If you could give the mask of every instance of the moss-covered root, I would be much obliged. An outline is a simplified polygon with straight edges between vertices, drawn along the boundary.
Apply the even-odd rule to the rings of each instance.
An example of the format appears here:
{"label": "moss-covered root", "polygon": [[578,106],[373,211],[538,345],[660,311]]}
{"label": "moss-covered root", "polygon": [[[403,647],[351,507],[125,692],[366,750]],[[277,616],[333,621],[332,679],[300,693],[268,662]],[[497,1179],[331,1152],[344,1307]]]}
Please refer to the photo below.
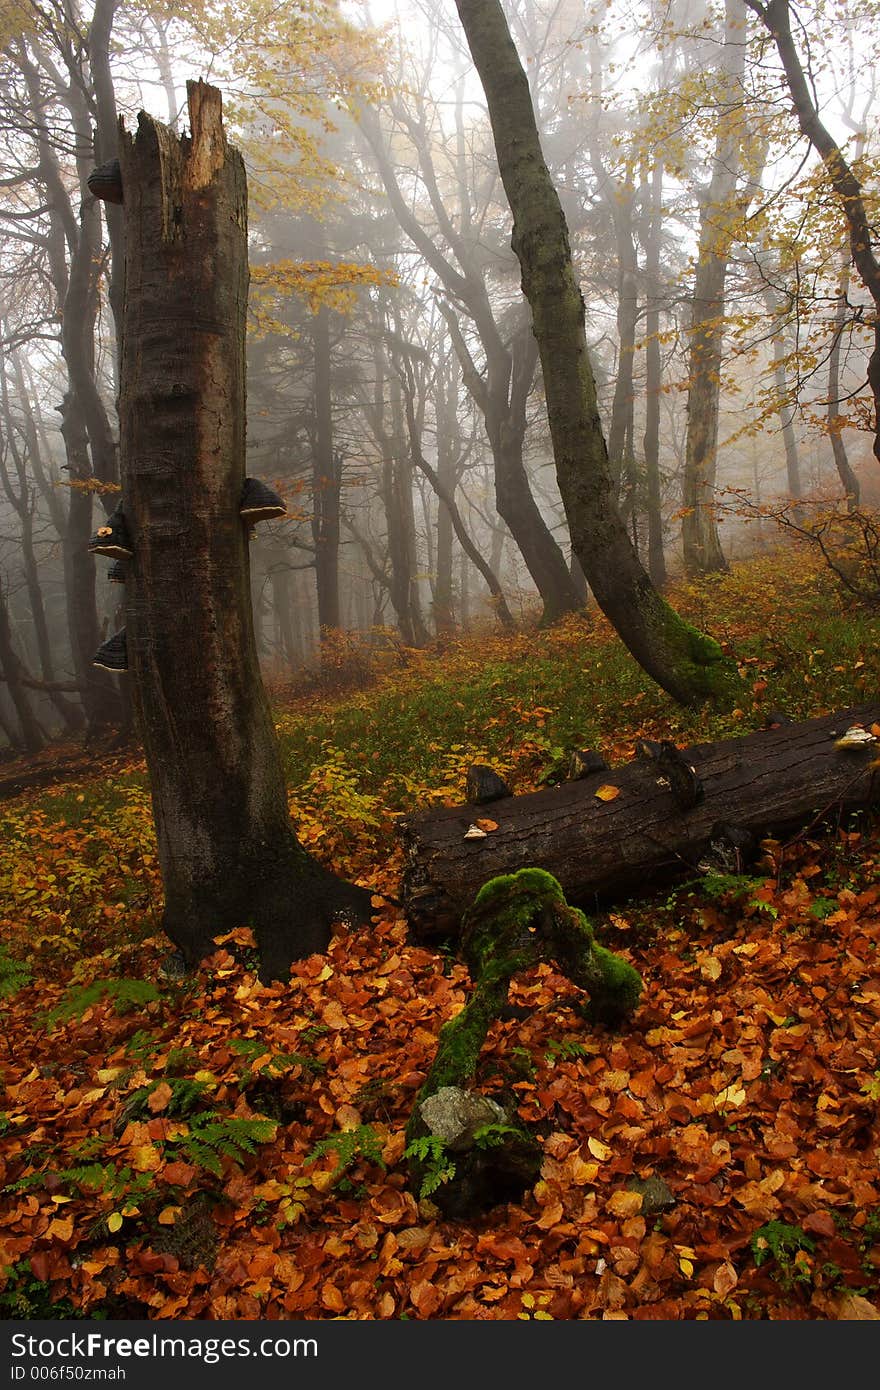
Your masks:
{"label": "moss-covered root", "polygon": [[627,962],[596,943],[591,925],[580,911],[568,906],[558,880],[541,869],[531,868],[495,878],[484,885],[464,919],[462,930],[462,954],[478,986],[504,982],[505,993],[512,976],[542,961],[554,961],[570,980],[591,995],[586,1015],[595,1021],[618,1025],[636,1009],[643,986],[639,973]]}
{"label": "moss-covered root", "polygon": [[[426,1101],[452,1095],[459,1107],[470,1102],[466,1088],[473,1075],[491,1022],[498,1017],[505,1002],[512,977],[538,963],[553,960],[576,985],[590,992],[589,1017],[614,1024],[636,1009],[642,987],[641,977],[628,963],[596,944],[590,924],[582,913],[568,906],[558,880],[540,869],[526,869],[490,880],[480,891],[462,923],[462,952],[476,986],[466,1007],[442,1028],[435,1061],[417,1099],[405,1133],[410,1157],[410,1181],[414,1191],[423,1193],[430,1170],[425,1146],[417,1143],[430,1135],[435,1148],[445,1135],[428,1125]],[[505,1115],[503,1125],[496,1125],[491,1136],[476,1130],[471,1140],[456,1143],[454,1163],[443,1150],[445,1176],[431,1186],[433,1198],[448,1215],[462,1216],[517,1196],[533,1181],[540,1165],[540,1147],[514,1115]]]}
{"label": "moss-covered root", "polygon": [[479,985],[463,1010],[443,1026],[440,1033],[436,1058],[418,1097],[419,1103],[446,1086],[465,1086],[474,1074],[479,1056],[490,1025],[498,1016],[507,998],[510,975],[492,982]]}

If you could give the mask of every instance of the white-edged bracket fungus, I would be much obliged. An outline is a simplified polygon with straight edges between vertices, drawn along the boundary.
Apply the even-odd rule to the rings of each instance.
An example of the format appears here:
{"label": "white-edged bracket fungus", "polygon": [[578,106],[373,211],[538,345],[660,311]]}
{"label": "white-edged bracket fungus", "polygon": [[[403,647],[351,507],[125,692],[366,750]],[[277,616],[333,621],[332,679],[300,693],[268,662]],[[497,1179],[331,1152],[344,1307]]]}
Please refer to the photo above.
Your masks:
{"label": "white-edged bracket fungus", "polygon": [[253,525],[260,521],[271,519],[286,515],[286,507],[279,494],[259,479],[247,477],[244,482],[240,506],[240,513],[247,523]]}
{"label": "white-edged bracket fungus", "polygon": [[88,543],[88,549],[90,553],[116,558],[127,558],[132,556],[133,552],[122,508],[118,506],[103,525],[99,527]]}
{"label": "white-edged bracket fungus", "polygon": [[103,643],[93,658],[92,665],[114,672],[124,672],[128,670],[126,636],[124,627]]}

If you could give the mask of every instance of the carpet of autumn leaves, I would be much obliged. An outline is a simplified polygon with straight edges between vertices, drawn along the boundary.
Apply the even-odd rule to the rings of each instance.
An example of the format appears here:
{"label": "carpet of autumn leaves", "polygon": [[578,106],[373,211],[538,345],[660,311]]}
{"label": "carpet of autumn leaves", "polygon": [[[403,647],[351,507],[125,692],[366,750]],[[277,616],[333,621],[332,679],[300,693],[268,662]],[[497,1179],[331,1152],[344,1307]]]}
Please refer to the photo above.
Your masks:
{"label": "carpet of autumn leaves", "polygon": [[[768,700],[804,717],[866,698],[879,677],[877,621],[840,613],[822,578],[799,559],[744,567],[712,590],[682,596],[696,614],[708,601],[744,676],[742,707],[727,715],[686,714],[640,684],[595,623],[415,657],[347,696],[302,692],[277,710],[298,831],[314,852],[375,892],[370,929],[336,935],[327,954],[295,963],[289,983],[260,984],[248,931],[225,938],[196,974],[177,976],[157,927],[161,898],[144,771],[136,760],[110,759],[48,791],[30,791],[0,806],[0,921],[6,964],[0,1051],[0,1314],[21,1317],[468,1319],[863,1319],[880,1317],[880,958],[880,829],[869,817],[805,834],[785,847],[768,840],[749,875],[695,879],[595,916],[599,938],[642,971],[646,989],[634,1020],[619,1032],[587,1027],[577,1012],[578,991],[546,965],[514,984],[518,1017],[492,1026],[475,1085],[516,1105],[545,1148],[540,1180],[519,1199],[468,1222],[449,1220],[407,1188],[403,1130],[444,1024],[467,1000],[468,973],[448,955],[410,945],[396,899],[400,868],[392,818],[413,805],[460,798],[466,763],[487,756],[523,791],[545,776],[573,727],[616,762],[629,757],[637,735],[710,738],[759,725]],[[407,744],[406,712],[428,686],[438,716],[426,742],[424,719]],[[667,1200],[651,1211],[631,1181],[655,1176],[667,1184]],[[472,701],[466,692],[489,671],[491,688]],[[583,709],[565,703],[576,686],[587,686]]]}

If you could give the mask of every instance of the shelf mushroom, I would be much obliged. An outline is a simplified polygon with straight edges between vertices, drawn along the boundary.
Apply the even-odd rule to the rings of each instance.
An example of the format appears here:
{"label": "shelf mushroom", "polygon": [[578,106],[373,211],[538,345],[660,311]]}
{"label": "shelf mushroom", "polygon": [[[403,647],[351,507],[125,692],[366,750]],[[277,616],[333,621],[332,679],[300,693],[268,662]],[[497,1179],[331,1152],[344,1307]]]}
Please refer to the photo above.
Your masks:
{"label": "shelf mushroom", "polygon": [[103,643],[96,653],[92,661],[94,666],[114,672],[124,672],[128,670],[126,637],[125,629],[123,628]]}
{"label": "shelf mushroom", "polygon": [[88,542],[88,549],[90,553],[116,558],[127,558],[132,556],[133,551],[122,509],[120,504]]}
{"label": "shelf mushroom", "polygon": [[123,204],[123,191],[120,162],[117,158],[102,164],[93,170],[86,181],[89,191],[98,199],[115,204]]}
{"label": "shelf mushroom", "polygon": [[286,515],[286,507],[279,494],[261,480],[249,477],[244,480],[240,505],[240,514],[248,524],[253,525],[260,521],[275,518]]}

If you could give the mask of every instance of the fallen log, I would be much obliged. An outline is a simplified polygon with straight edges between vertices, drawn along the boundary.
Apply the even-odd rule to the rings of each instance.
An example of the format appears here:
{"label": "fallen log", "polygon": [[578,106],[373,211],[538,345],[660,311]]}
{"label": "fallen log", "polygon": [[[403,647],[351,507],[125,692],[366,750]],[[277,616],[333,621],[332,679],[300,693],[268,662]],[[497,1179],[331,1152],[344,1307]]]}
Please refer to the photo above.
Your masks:
{"label": "fallen log", "polygon": [[[641,892],[653,881],[676,871],[692,875],[722,823],[755,837],[784,834],[880,800],[879,741],[848,748],[834,746],[850,726],[869,728],[880,720],[880,703],[874,702],[807,721],[783,725],[730,740],[694,745],[682,751],[702,790],[694,806],[682,810],[660,765],[649,756],[538,792],[496,800],[488,806],[458,805],[407,818],[399,824],[405,859],[401,896],[413,940],[430,941],[456,936],[462,915],[486,880],[530,865],[542,868],[559,880],[568,901],[589,911],[598,901]],[[498,824],[484,836],[471,829],[480,818]],[[596,796],[601,787],[617,788],[608,800]]]}

